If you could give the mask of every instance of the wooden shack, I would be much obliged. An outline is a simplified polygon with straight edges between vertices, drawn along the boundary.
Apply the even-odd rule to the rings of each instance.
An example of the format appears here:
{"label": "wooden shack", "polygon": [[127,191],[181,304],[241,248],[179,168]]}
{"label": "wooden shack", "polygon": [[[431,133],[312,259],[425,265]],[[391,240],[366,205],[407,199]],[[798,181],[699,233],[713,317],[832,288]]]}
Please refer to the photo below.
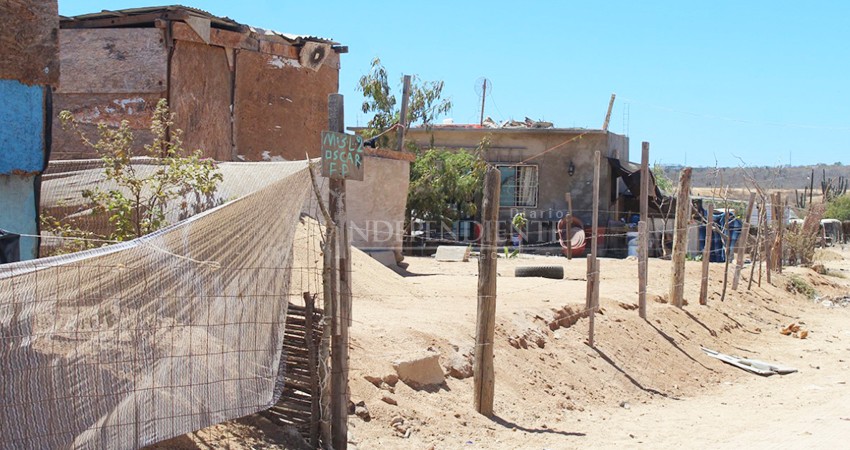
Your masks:
{"label": "wooden shack", "polygon": [[152,140],[149,130],[151,114],[160,98],[166,98],[176,116],[176,126],[184,131],[184,148],[201,149],[205,156],[221,161],[295,160],[319,156],[319,134],[327,125],[328,94],[338,92],[340,57],[347,49],[330,40],[311,36],[292,35],[254,28],[201,10],[179,6],[119,10],[61,18],[59,31],[61,75],[54,97],[54,116],[53,159],[94,158],[95,154],[70,133],[62,131],[58,118],[58,111],[70,110],[88,133],[93,135],[99,121],[114,125],[126,120],[134,132],[138,147]]}

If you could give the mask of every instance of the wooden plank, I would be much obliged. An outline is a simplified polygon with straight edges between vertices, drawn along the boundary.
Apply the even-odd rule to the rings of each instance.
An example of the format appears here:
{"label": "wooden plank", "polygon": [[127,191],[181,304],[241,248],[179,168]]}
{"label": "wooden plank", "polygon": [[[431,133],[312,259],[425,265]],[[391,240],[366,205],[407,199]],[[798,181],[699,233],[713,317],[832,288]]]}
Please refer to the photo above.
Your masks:
{"label": "wooden plank", "polygon": [[[259,47],[259,42],[245,33],[220,29],[216,28],[211,28],[209,34],[209,45],[235,49],[244,49],[256,51]],[[172,22],[172,39],[198,43],[206,43],[202,37],[186,23],[180,22]]]}
{"label": "wooden plank", "polygon": [[640,221],[644,223],[644,230],[642,234],[639,233],[639,263],[638,267],[639,275],[639,317],[646,319],[646,293],[648,278],[648,270],[649,236],[647,226],[649,222],[648,211],[649,185],[649,150],[650,146],[649,142],[642,142],[642,149],[640,178],[641,182],[639,203],[640,213]]}
{"label": "wooden plank", "polygon": [[713,203],[709,205],[706,220],[706,225],[705,242],[702,255],[702,272],[700,292],[699,302],[702,306],[707,304],[710,258],[710,252],[712,244],[712,236],[714,225],[713,221],[714,207]]}
{"label": "wooden plank", "polygon": [[750,195],[745,215],[743,216],[745,221],[741,234],[738,240],[738,251],[736,265],[733,278],[732,289],[737,291],[744,262],[744,258],[750,231],[750,220],[755,200],[755,192],[751,192]]}
{"label": "wooden plank", "polygon": [[320,132],[327,127],[328,94],[336,92],[338,88],[339,55],[332,51],[327,60],[317,72],[302,68],[297,62],[278,56],[247,51],[238,51],[236,59],[235,122],[236,152],[240,160],[253,161],[282,159],[289,160],[303,160],[306,152],[311,158],[320,156]]}
{"label": "wooden plank", "polygon": [[145,93],[130,93],[128,94],[54,94],[54,113],[52,119],[52,147],[51,160],[72,159],[89,159],[99,157],[94,150],[83,145],[75,133],[63,131],[58,117],[60,111],[69,110],[80,124],[80,129],[91,139],[97,139],[97,124],[101,122],[116,128],[122,121],[126,120],[135,137],[133,150],[138,156],[143,156],[143,146],[153,141],[153,135],[149,130],[152,114],[161,95]]}
{"label": "wooden plank", "polygon": [[3,19],[3,25],[0,29],[0,47],[4,53],[0,60],[0,79],[17,80],[28,85],[57,85],[60,75],[58,31],[59,27],[57,0],[4,0],[0,5],[0,15]]}
{"label": "wooden plank", "polygon": [[59,32],[60,48],[60,61],[62,69],[58,93],[94,93],[98,94],[113,93],[161,93],[166,91],[168,75],[168,51],[164,43],[163,31],[156,28],[131,28],[127,29],[64,29]]}
{"label": "wooden plank", "polygon": [[497,168],[490,166],[485,174],[482,213],[483,231],[479,259],[478,284],[478,298],[476,328],[476,347],[473,371],[474,381],[474,404],[476,411],[486,416],[493,415],[495,380],[493,361],[494,357],[494,341],[496,308],[497,268],[498,255],[496,246],[499,228],[498,216],[499,210],[501,175]]}
{"label": "wooden plank", "polygon": [[286,43],[274,42],[266,40],[259,40],[259,51],[262,53],[284,57],[294,60],[298,60],[299,56],[298,48],[295,47]]}
{"label": "wooden plank", "polygon": [[218,161],[230,161],[232,146],[231,137],[231,97],[232,75],[229,69],[224,48],[177,40],[172,58],[170,95],[171,109],[175,116],[175,126],[184,131],[183,140],[184,148],[191,151],[201,149],[204,157],[212,158]]}
{"label": "wooden plank", "polygon": [[690,189],[692,169],[687,167],[680,172],[679,187],[675,216],[675,222],[672,262],[672,272],[669,295],[670,300],[670,304],[680,308],[683,306],[683,299],[685,275],[685,261],[687,245],[687,229],[691,215],[691,209],[689,193]]}

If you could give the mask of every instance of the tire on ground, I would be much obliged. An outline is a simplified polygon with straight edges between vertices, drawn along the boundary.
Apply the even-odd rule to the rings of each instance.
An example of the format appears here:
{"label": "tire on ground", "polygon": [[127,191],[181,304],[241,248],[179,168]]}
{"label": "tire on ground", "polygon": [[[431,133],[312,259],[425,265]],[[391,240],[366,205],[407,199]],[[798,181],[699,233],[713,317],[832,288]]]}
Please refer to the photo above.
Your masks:
{"label": "tire on ground", "polygon": [[542,265],[540,266],[520,266],[515,268],[515,277],[540,277],[554,279],[563,279],[564,275],[564,270],[563,266],[557,265],[550,265],[546,266]]}

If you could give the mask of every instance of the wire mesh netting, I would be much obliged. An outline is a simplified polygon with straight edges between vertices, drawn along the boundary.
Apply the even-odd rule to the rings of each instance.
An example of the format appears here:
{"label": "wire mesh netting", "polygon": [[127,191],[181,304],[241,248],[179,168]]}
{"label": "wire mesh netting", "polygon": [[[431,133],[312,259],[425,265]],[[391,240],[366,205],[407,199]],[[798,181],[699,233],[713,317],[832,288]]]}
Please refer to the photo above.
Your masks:
{"label": "wire mesh netting", "polygon": [[[310,184],[306,162],[220,165],[224,177],[219,192],[226,203],[139,239],[71,254],[0,266],[0,449],[39,448],[136,448],[270,407],[280,395],[284,373],[281,352],[293,264],[293,240]],[[66,206],[78,199],[80,190],[103,181],[97,166],[69,169],[58,176],[45,176],[42,189],[44,202]]]}

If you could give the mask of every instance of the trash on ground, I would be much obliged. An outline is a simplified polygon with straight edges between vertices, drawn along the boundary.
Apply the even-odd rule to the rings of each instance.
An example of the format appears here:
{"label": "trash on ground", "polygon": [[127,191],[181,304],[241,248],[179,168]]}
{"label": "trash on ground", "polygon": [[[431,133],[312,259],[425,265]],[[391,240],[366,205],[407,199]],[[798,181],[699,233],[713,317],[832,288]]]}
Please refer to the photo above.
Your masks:
{"label": "trash on ground", "polygon": [[703,347],[701,348],[707,355],[747,371],[764,376],[770,376],[776,374],[788,374],[797,372],[797,369],[757,360],[742,358],[725,354]]}

